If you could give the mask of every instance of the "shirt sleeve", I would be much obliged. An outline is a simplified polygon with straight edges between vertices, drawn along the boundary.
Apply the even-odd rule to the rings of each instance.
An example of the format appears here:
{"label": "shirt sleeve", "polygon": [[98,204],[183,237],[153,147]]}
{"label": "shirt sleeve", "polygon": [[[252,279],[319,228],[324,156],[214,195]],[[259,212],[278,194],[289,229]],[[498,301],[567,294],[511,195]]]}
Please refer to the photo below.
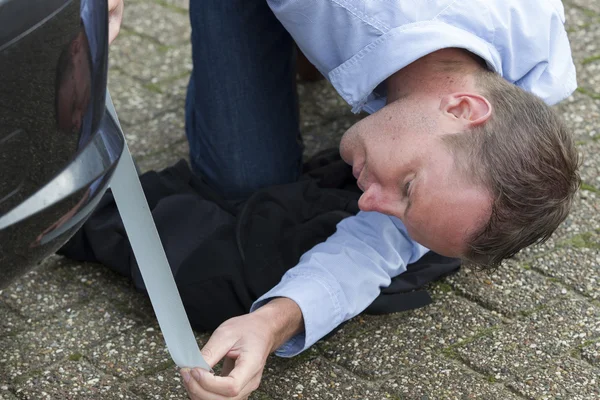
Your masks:
{"label": "shirt sleeve", "polygon": [[535,1],[518,1],[511,7],[506,7],[503,2],[497,1],[491,2],[489,6],[495,29],[494,44],[500,54],[502,64],[496,66],[497,71],[507,80],[540,97],[548,104],[555,104],[571,95],[577,87],[576,70],[573,60],[569,39],[564,25],[565,21],[564,9],[560,0],[548,0],[543,2]]}
{"label": "shirt sleeve", "polygon": [[403,224],[399,219],[374,212],[361,212],[355,216],[347,218],[338,224],[336,233],[301,257],[299,264],[286,273],[279,284],[256,301],[251,308],[251,313],[275,297],[287,297],[296,302],[302,311],[305,328],[304,332],[292,338],[275,352],[279,356],[290,357],[302,352],[343,322],[357,315],[370,305],[380,292],[380,288],[388,286],[392,278],[406,271],[406,265],[417,260],[429,250],[410,239]]}

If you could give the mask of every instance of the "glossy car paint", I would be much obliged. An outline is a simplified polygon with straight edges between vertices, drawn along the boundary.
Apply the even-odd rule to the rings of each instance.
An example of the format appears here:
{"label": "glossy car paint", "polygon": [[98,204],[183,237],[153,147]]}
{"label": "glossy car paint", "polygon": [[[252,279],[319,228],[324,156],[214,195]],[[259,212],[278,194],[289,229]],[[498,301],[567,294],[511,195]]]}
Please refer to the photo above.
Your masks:
{"label": "glossy car paint", "polygon": [[105,108],[108,47],[107,0],[0,0],[0,288],[6,286],[59,248],[81,225],[89,215],[106,189],[124,146],[123,134]]}

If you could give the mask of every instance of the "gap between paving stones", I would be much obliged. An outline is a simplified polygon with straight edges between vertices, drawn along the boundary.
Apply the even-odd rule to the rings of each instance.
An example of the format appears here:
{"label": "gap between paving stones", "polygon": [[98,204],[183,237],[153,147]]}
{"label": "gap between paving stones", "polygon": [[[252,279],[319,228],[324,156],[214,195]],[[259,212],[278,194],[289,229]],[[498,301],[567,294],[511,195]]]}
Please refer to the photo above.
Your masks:
{"label": "gap between paving stones", "polygon": [[[504,362],[518,356],[521,351],[535,351],[536,356],[532,354],[523,359],[523,366],[529,364],[536,366],[531,373],[539,378],[543,375],[544,365],[560,366],[560,361],[550,363],[549,360],[561,359],[568,363],[572,361],[573,365],[566,369],[574,370],[572,366],[597,371],[599,367],[572,356],[575,350],[585,348],[591,344],[599,341],[598,334],[598,324],[587,325],[587,318],[599,315],[600,310],[581,297],[571,295],[557,306],[557,302],[550,304],[545,312],[541,312],[534,318],[519,319],[513,326],[503,330],[490,330],[487,334],[466,342],[449,347],[448,354],[454,357],[458,357],[473,370],[489,374],[490,370],[498,372],[497,368]],[[498,373],[507,375],[502,380],[507,384],[519,386],[522,382],[522,370],[514,372],[504,371]],[[482,345],[488,347],[488,356],[498,355],[488,361],[484,361],[487,356],[471,358],[474,354],[480,353],[477,347]],[[516,341],[505,341],[515,334],[522,338]],[[554,326],[550,332],[540,331],[540,327]],[[567,317],[573,306],[577,312],[574,317]],[[557,317],[556,325],[551,325],[550,320]],[[581,340],[587,336],[593,339]],[[570,327],[577,328],[573,331]],[[551,335],[549,341],[547,335]]]}
{"label": "gap between paving stones", "polygon": [[125,20],[121,26],[119,35],[133,35],[149,41],[156,45],[160,51],[166,51],[176,46],[174,46],[165,44],[160,41],[154,37],[150,35],[136,31],[132,28],[128,26]]}
{"label": "gap between paving stones", "polygon": [[119,66],[111,66],[110,69],[118,72],[134,80],[138,83],[145,89],[155,93],[166,95],[169,97],[180,97],[170,94],[162,89],[161,86],[172,83],[180,79],[190,76],[191,71],[184,71],[174,75],[165,77],[165,78],[155,81],[142,79],[139,76],[130,74],[127,70]]}
{"label": "gap between paving stones", "polygon": [[524,260],[524,264],[529,266],[535,272],[543,276],[551,282],[553,282],[563,287],[577,296],[593,304],[598,305],[598,301],[577,290],[574,286],[552,276],[546,273],[543,269],[531,265],[537,260],[560,249],[575,247],[582,247],[594,250],[595,249],[600,250],[600,244],[589,240],[592,235],[600,234],[600,230],[594,230],[581,233],[568,238],[558,240],[554,249],[538,254],[533,255]]}
{"label": "gap between paving stones", "polygon": [[168,145],[166,146],[151,152],[138,156],[133,156],[136,161],[138,160],[143,161],[150,158],[155,157],[155,156],[169,151],[183,143],[187,142],[187,138],[182,138],[184,139],[179,139],[174,141]]}
{"label": "gap between paving stones", "polygon": [[[349,377],[354,379],[358,383],[364,385],[366,389],[374,390],[375,391],[380,389],[386,381],[385,379],[371,380],[366,379],[349,370],[345,367],[333,361],[322,355],[319,355],[306,360],[301,360],[304,362],[317,361],[326,367],[319,369],[322,371],[328,371],[334,368],[340,370]],[[270,385],[260,388],[269,395],[277,397],[277,392],[271,389]],[[394,397],[390,397],[390,399],[394,399]],[[277,375],[273,378],[276,379]],[[276,374],[279,376],[282,374]]]}
{"label": "gap between paving stones", "polygon": [[176,5],[163,0],[153,0],[153,2],[167,9],[178,13],[184,15],[188,16],[188,10],[187,10]]}
{"label": "gap between paving stones", "polygon": [[[510,324],[510,320],[506,317],[500,314],[500,319],[501,323],[475,332],[474,334],[465,339],[460,339],[460,342],[437,350],[427,351],[425,354],[435,357],[439,357],[452,362],[471,372],[483,381],[490,382],[488,374],[483,373],[463,361],[454,350],[455,348],[469,344],[500,329]],[[363,381],[370,382],[381,385],[390,381],[390,376],[386,376],[372,379],[366,378],[359,373],[352,371],[342,363],[332,359],[327,353],[330,347],[327,342],[320,342],[315,348],[321,358],[327,359],[329,363],[335,365],[349,374]],[[344,342],[348,343],[355,339],[369,334],[380,328],[375,324],[361,329],[356,329],[356,326],[350,326],[350,332],[344,334]],[[521,398],[525,398],[520,394],[502,383],[496,383]],[[458,296],[468,303],[473,303],[474,306],[480,307],[480,305],[463,296]],[[404,368],[404,372],[420,368],[418,364]],[[494,314],[495,310],[487,310]],[[379,317],[365,317],[374,319]],[[359,325],[361,316],[359,316]],[[352,325],[356,325],[355,321]]]}
{"label": "gap between paving stones", "polygon": [[[59,367],[65,363],[71,361],[77,361],[84,360],[93,365],[90,358],[78,351],[76,351],[65,355],[64,357],[48,363],[37,364],[14,378],[10,384],[13,386],[17,386],[23,383],[29,379],[41,374],[44,370],[48,370],[57,367]],[[90,343],[88,346],[88,350],[84,350],[83,353],[85,353],[91,349],[97,347],[110,340],[118,337],[129,330],[133,328],[133,326],[122,331],[102,338]],[[19,332],[25,332],[28,330],[24,329]],[[113,376],[112,374],[106,374]]]}

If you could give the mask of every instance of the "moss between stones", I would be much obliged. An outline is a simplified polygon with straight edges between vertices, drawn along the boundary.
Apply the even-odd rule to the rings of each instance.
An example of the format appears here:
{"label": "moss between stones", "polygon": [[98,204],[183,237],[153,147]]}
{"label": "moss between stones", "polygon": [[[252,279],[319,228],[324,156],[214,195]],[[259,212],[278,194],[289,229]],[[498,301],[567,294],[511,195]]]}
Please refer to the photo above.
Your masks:
{"label": "moss between stones", "polygon": [[161,94],[163,93],[162,89],[157,85],[151,82],[150,82],[143,84],[144,88],[156,93]]}
{"label": "moss between stones", "polygon": [[170,10],[172,10],[180,14],[187,15],[188,11],[185,9],[180,7],[173,4],[171,4],[163,0],[154,0],[155,3]]}
{"label": "moss between stones", "polygon": [[567,246],[580,249],[582,248],[595,249],[600,249],[600,243],[596,239],[596,235],[592,232],[585,232],[565,240],[561,243],[562,247],[567,247]]}
{"label": "moss between stones", "polygon": [[575,90],[580,93],[588,96],[596,100],[600,99],[600,94],[595,93],[584,88],[580,87],[579,87]]}
{"label": "moss between stones", "polygon": [[596,188],[596,187],[586,183],[581,183],[580,188],[580,190],[589,191],[595,193],[600,193],[600,189]]}
{"label": "moss between stones", "polygon": [[582,63],[584,65],[591,63],[595,61],[600,60],[600,55],[596,55],[594,56],[588,57],[583,60]]}
{"label": "moss between stones", "polygon": [[435,286],[436,288],[445,293],[449,293],[453,291],[452,287],[450,284],[443,282],[438,282]]}

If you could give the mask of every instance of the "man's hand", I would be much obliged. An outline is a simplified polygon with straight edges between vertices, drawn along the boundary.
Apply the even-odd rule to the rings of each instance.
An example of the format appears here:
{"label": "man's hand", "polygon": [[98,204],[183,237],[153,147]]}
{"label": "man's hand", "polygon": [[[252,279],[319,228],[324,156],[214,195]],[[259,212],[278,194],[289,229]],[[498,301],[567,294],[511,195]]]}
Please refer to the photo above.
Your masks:
{"label": "man's hand", "polygon": [[109,44],[112,43],[117,36],[120,30],[123,15],[124,5],[123,0],[108,0],[109,20]]}
{"label": "man's hand", "polygon": [[269,354],[303,329],[303,322],[301,310],[295,302],[286,298],[276,298],[253,313],[227,320],[217,328],[202,350],[203,355],[208,364],[212,367],[220,360],[225,357],[223,367],[222,376],[216,376],[209,372],[198,368],[192,370],[186,369],[181,370],[187,392],[192,400],[232,400],[245,399],[259,386],[266,361]]}

